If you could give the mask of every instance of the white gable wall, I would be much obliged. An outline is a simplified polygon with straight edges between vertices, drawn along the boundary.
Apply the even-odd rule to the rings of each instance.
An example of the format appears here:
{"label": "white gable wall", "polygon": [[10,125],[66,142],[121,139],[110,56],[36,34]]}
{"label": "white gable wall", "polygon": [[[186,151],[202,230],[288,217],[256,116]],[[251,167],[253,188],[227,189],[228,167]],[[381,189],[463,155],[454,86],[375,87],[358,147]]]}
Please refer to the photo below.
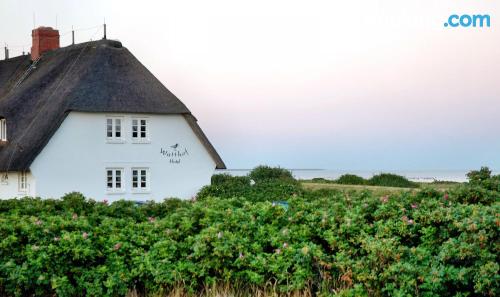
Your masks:
{"label": "white gable wall", "polygon": [[[216,165],[211,157],[182,115],[149,115],[71,112],[33,163],[30,169],[36,180],[36,195],[46,198],[58,198],[69,192],[79,191],[87,197],[100,201],[104,199],[111,201],[120,199],[137,200],[155,200],[160,201],[168,197],[192,198],[202,186],[209,184]],[[133,117],[147,117],[150,143],[132,143],[131,132],[131,121]],[[145,193],[133,193],[131,171],[133,167],[150,169],[150,190]],[[122,118],[122,132],[126,143],[108,143],[106,139],[106,120],[107,116],[117,116]],[[123,168],[123,175],[124,192],[118,194],[106,192],[106,168]],[[161,154],[162,149],[172,153],[174,144],[178,144],[178,150],[183,152],[187,150],[188,154],[181,157],[171,157]]]}

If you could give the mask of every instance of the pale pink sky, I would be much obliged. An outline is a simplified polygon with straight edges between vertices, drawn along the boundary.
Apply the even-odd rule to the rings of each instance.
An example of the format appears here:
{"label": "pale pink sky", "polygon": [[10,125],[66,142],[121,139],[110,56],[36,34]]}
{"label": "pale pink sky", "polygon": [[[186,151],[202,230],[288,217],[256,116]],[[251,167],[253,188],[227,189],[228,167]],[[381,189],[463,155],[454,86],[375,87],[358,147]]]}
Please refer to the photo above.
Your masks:
{"label": "pale pink sky", "polygon": [[[471,169],[485,164],[500,170],[500,33],[496,19],[500,12],[500,1],[477,0],[281,1],[96,1],[22,1],[0,0],[0,41],[11,45],[11,55],[21,53],[23,43],[29,51],[34,12],[37,25],[56,25],[63,34],[74,28],[87,28],[101,24],[104,16],[108,25],[108,38],[119,40],[191,109],[229,167],[238,168],[266,164],[297,168],[360,169]],[[445,28],[443,24],[451,14],[490,14],[491,28]],[[77,31],[77,42],[87,41],[97,30]],[[70,44],[70,33],[62,36],[62,45]],[[94,38],[102,37],[99,30]]]}

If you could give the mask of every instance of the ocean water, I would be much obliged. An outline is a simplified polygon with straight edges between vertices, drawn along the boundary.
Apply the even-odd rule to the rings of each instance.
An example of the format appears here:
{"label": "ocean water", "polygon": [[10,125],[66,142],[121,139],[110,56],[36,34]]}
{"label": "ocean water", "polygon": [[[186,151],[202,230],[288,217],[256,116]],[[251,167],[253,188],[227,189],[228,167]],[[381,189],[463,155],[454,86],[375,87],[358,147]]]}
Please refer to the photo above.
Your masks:
{"label": "ocean water", "polygon": [[[436,180],[443,181],[465,182],[467,179],[466,175],[469,170],[458,171],[460,170],[450,170],[428,171],[423,170],[419,171],[344,171],[338,170],[316,169],[290,169],[293,175],[297,179],[302,179],[323,178],[331,180],[337,179],[340,176],[348,173],[358,175],[364,178],[369,178],[376,174],[383,173],[392,173],[404,176],[412,181],[419,182],[432,182]],[[248,174],[252,169],[228,169],[226,170],[216,170],[216,173],[226,173],[235,176],[243,176]],[[493,174],[500,174],[497,172],[493,172]]]}

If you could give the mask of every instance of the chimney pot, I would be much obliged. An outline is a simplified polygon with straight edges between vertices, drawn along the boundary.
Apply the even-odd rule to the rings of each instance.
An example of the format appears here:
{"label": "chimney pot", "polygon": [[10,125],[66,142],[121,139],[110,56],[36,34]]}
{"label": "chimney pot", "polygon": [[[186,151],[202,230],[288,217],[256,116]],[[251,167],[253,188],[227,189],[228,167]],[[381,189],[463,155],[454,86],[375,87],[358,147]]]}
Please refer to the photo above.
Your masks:
{"label": "chimney pot", "polygon": [[32,31],[32,40],[31,57],[33,61],[37,59],[44,53],[51,50],[60,48],[59,31],[54,29],[50,27],[38,27]]}

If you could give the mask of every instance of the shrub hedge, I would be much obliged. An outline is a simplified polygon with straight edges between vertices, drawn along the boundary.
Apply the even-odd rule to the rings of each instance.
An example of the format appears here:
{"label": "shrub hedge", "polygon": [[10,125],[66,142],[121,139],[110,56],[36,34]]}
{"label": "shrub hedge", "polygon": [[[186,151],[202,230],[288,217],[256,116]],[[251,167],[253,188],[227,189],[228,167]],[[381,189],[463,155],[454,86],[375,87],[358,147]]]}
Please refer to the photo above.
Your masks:
{"label": "shrub hedge", "polygon": [[[490,177],[477,184],[468,184],[446,193],[430,189],[378,197],[367,191],[347,192],[324,190],[289,195],[288,189],[276,190],[288,184],[275,180],[271,183],[256,183],[253,187],[263,184],[258,197],[217,198],[208,196],[198,201],[165,200],[161,203],[148,203],[140,206],[122,200],[111,204],[89,200],[76,193],[69,194],[59,200],[44,200],[31,198],[0,200],[0,296],[84,296],[124,296],[131,288],[142,294],[164,294],[179,286],[195,295],[208,286],[219,283],[242,284],[258,288],[272,284],[278,293],[303,291],[322,296],[336,294],[346,296],[500,296],[499,256],[500,194],[496,182],[499,177]],[[282,191],[281,200],[288,200],[288,209],[263,197],[276,195]],[[257,191],[249,191],[247,195],[257,195]]]}

